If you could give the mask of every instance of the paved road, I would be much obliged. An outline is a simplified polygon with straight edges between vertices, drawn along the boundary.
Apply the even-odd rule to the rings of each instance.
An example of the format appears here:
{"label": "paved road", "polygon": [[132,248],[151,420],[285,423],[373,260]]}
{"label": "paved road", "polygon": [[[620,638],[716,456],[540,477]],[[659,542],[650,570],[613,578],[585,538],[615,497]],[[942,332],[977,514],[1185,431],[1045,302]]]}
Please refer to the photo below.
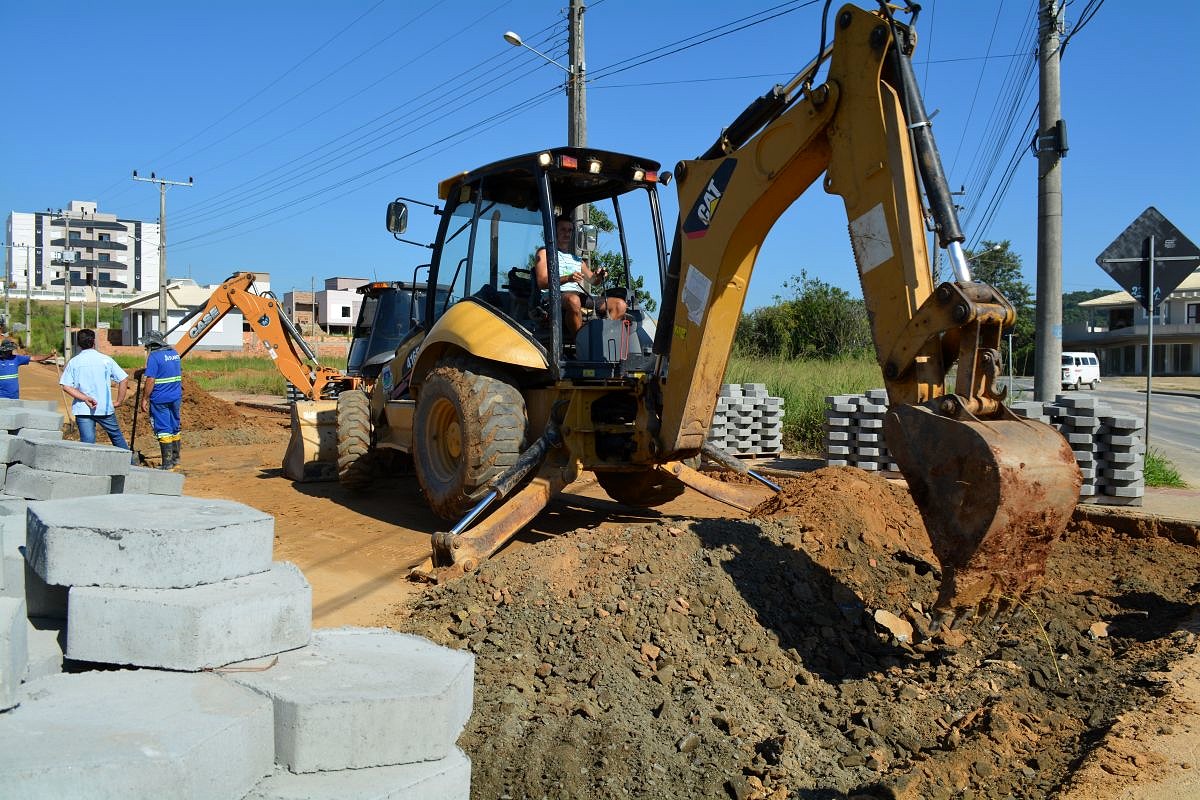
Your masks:
{"label": "paved road", "polygon": [[[1200,397],[1163,394],[1156,392],[1152,398],[1150,446],[1174,463],[1182,478],[1191,486],[1200,488]],[[1103,383],[1094,393],[1097,398],[1118,412],[1143,420],[1145,415],[1145,392]],[[1017,378],[1015,390],[1019,399],[1032,398],[1032,380]],[[1083,389],[1083,394],[1091,394],[1091,390]]]}

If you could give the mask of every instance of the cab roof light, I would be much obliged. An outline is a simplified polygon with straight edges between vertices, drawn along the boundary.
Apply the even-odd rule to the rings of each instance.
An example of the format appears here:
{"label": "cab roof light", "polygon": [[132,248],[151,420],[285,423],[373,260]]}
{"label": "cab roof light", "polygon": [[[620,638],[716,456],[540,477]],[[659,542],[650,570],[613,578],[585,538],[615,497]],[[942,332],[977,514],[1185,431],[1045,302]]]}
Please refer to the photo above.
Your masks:
{"label": "cab roof light", "polygon": [[545,167],[549,167],[552,162],[552,158],[551,154],[547,152],[544,152],[538,155],[538,162],[540,166]]}
{"label": "cab roof light", "polygon": [[658,171],[646,171],[644,177],[644,181],[652,183],[658,183]]}
{"label": "cab roof light", "polygon": [[560,160],[559,167],[567,169],[578,169],[578,161],[575,157],[564,154],[560,156]]}
{"label": "cab roof light", "polygon": [[632,173],[632,177],[633,181],[640,182],[644,180],[645,176],[645,171],[641,168],[634,168]]}
{"label": "cab roof light", "polygon": [[588,171],[592,174],[599,174],[602,166],[600,161],[596,159],[589,159],[588,164]]}

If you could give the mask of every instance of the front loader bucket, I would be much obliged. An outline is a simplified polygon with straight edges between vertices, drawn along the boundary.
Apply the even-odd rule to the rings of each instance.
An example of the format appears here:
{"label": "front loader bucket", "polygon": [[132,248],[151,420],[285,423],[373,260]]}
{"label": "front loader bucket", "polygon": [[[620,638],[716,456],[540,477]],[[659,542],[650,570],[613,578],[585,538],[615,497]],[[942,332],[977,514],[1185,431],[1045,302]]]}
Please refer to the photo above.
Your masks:
{"label": "front loader bucket", "polygon": [[1003,604],[1017,600],[1043,576],[1050,547],[1065,529],[1077,502],[1082,478],[1065,437],[1044,423],[1012,417],[990,421],[940,415],[926,407],[898,405],[885,418],[885,436],[889,448],[906,479],[943,569],[937,607],[941,609],[968,609],[985,602]]}
{"label": "front loader bucket", "polygon": [[337,479],[337,400],[318,400],[314,401],[297,401],[292,407],[290,436],[282,466],[285,477],[298,482],[332,481]]}

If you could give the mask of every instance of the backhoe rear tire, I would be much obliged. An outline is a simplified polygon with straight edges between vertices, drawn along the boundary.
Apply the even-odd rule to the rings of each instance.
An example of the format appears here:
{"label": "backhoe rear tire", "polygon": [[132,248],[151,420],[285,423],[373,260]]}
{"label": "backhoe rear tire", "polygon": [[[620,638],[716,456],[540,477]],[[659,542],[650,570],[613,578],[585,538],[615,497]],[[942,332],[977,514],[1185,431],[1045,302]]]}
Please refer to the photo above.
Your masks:
{"label": "backhoe rear tire", "polygon": [[356,388],[341,392],[337,399],[337,461],[338,479],[342,486],[357,491],[365,490],[372,481],[374,456],[371,450],[371,434],[370,401],[366,393]]}
{"label": "backhoe rear tire", "polygon": [[607,494],[617,502],[639,508],[652,508],[666,503],[680,496],[686,488],[684,484],[675,478],[659,470],[652,470],[632,472],[595,472],[597,481]]}
{"label": "backhoe rear tire", "polygon": [[511,377],[493,363],[465,357],[454,357],[439,362],[420,386],[413,422],[414,460],[419,483],[432,510],[445,520],[457,521],[485,496],[489,482],[516,462],[525,443],[527,422],[524,398]]}

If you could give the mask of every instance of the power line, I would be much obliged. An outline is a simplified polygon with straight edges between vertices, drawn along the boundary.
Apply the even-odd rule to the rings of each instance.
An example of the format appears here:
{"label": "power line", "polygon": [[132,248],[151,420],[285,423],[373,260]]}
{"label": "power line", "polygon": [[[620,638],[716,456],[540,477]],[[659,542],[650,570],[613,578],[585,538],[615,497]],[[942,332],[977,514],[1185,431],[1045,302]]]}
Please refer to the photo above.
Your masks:
{"label": "power line", "polygon": [[[191,226],[204,219],[243,208],[250,204],[241,201],[313,181],[335,168],[352,163],[394,141],[422,119],[428,120],[433,110],[439,112],[439,118],[444,118],[469,104],[471,96],[492,89],[495,81],[516,72],[519,67],[500,73],[490,72],[478,78],[458,93],[455,105],[446,106],[446,96],[436,93],[442,86],[453,83],[462,75],[485,68],[498,56],[493,56],[434,87],[369,122],[236,186],[226,190],[217,198],[190,209],[181,227]],[[300,161],[331,146],[339,141],[427,95],[433,96],[418,106],[407,116],[376,127],[349,142],[349,149],[344,146],[337,151],[305,162]],[[264,184],[262,179],[283,169],[289,170]],[[313,171],[329,166],[322,173]],[[515,53],[509,60],[517,60]]]}

